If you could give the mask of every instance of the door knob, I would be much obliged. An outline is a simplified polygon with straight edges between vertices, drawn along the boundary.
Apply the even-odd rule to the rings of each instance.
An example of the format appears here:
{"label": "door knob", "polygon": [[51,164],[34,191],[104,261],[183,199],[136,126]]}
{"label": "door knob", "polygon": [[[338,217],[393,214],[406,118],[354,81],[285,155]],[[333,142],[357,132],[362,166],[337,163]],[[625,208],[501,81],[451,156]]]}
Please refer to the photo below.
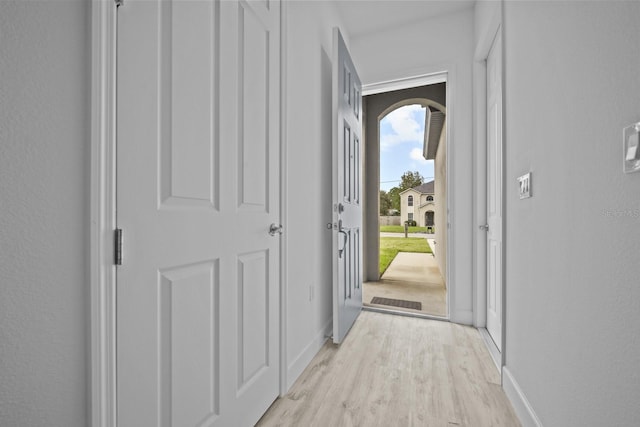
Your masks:
{"label": "door knob", "polygon": [[269,230],[269,234],[272,236],[274,236],[277,234],[282,234],[283,232],[283,226],[280,224],[271,223]]}
{"label": "door knob", "polygon": [[483,225],[481,225],[480,224],[479,229],[485,231],[489,231],[489,225],[487,224]]}

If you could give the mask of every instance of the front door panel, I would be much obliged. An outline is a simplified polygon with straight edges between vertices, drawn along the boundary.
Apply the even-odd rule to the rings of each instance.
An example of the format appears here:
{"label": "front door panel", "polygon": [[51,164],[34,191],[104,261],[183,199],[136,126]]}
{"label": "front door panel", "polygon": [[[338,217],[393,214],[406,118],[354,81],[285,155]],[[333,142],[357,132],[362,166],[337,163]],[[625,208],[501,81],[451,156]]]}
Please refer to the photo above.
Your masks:
{"label": "front door panel", "polygon": [[334,223],[334,325],[333,341],[337,343],[342,341],[355,321],[362,308],[362,259],[361,254],[362,242],[361,169],[362,147],[361,141],[362,119],[361,83],[340,32],[336,27],[334,34],[333,104],[334,110],[334,143],[333,150],[334,172],[333,177]]}

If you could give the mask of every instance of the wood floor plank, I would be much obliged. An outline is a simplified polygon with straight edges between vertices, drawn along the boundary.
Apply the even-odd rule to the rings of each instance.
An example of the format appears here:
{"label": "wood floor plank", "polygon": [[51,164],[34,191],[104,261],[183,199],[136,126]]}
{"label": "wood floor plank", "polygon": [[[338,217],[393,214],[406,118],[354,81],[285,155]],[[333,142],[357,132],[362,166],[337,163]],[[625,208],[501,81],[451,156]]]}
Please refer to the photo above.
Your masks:
{"label": "wood floor plank", "polygon": [[[515,426],[519,424],[500,386],[487,382],[478,359],[473,348],[469,346],[450,347],[445,347],[445,352],[453,379],[457,397],[457,403],[461,409],[462,419],[462,425],[475,426]],[[496,394],[496,386],[501,392]]]}
{"label": "wood floor plank", "polygon": [[489,356],[475,329],[445,322],[368,312],[363,312],[342,344],[338,347],[327,342],[285,396],[277,400],[258,423],[261,427],[284,426],[389,427],[450,426],[519,426],[518,421],[501,387],[495,383],[495,374],[490,371],[487,362]]}
{"label": "wood floor plank", "polygon": [[487,350],[485,344],[479,331],[475,328],[467,327],[466,330],[469,341],[473,348],[480,364],[486,381],[499,385],[501,384],[501,376],[491,356]]}

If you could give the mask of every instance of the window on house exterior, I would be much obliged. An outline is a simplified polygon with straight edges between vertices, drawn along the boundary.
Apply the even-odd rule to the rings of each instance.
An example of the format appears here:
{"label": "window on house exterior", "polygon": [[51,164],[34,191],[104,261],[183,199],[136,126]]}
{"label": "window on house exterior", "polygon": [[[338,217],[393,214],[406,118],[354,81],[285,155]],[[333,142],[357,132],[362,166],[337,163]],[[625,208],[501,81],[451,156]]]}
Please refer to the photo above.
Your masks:
{"label": "window on house exterior", "polygon": [[411,221],[413,220],[413,213],[408,213],[408,220]]}
{"label": "window on house exterior", "polygon": [[427,196],[426,200],[429,201],[434,201],[434,197],[430,195],[428,196]]}
{"label": "window on house exterior", "polygon": [[413,206],[413,197],[414,196],[410,195],[408,197],[408,206]]}

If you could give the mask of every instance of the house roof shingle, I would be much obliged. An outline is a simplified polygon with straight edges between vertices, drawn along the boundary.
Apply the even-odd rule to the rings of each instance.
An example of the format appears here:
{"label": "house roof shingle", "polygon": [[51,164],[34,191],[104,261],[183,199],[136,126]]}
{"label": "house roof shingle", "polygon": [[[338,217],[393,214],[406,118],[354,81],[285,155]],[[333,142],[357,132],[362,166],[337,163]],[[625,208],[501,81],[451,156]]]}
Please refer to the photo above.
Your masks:
{"label": "house roof shingle", "polygon": [[400,194],[402,194],[410,190],[413,190],[418,192],[422,194],[431,194],[435,193],[434,188],[434,182],[432,179],[432,181],[425,183],[407,190],[402,191]]}
{"label": "house roof shingle", "polygon": [[430,194],[434,193],[434,182],[432,179],[432,181],[422,184],[419,186],[413,188],[413,190],[417,191],[423,194]]}

